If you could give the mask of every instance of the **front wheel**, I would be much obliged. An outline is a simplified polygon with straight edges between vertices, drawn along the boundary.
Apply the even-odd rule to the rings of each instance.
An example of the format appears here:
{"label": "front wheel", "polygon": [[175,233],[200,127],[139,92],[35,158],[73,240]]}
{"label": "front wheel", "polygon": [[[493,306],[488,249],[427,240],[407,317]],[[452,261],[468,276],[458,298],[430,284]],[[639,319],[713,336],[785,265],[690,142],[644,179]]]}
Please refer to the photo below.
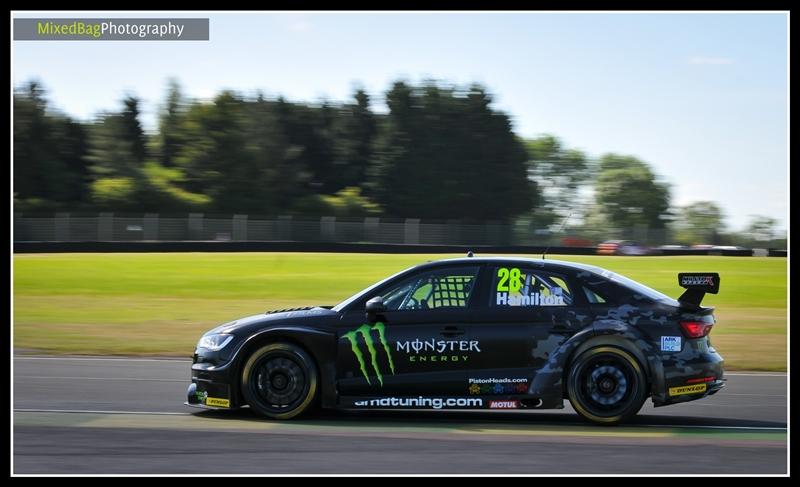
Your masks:
{"label": "front wheel", "polygon": [[637,414],[647,397],[646,376],[637,360],[627,352],[617,347],[602,346],[586,350],[575,360],[569,373],[567,386],[570,403],[580,416],[593,422],[607,425],[618,424],[631,418]]}
{"label": "front wheel", "polygon": [[317,372],[313,359],[302,349],[292,344],[284,343],[274,343],[263,346],[251,354],[242,369],[241,384],[244,397],[251,408],[261,415],[274,419],[289,419],[299,415],[311,407],[316,397],[318,386]]}

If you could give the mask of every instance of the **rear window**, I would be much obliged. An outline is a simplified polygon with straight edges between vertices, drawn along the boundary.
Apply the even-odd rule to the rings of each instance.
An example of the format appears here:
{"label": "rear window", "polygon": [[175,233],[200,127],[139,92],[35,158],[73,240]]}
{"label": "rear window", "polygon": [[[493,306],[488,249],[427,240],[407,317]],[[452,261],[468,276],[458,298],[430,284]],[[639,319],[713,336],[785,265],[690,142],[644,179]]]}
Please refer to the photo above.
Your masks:
{"label": "rear window", "polygon": [[607,276],[610,280],[619,284],[637,293],[645,296],[653,300],[658,301],[674,302],[677,306],[677,301],[670,297],[649,287],[628,278],[615,273],[610,273],[610,276]]}
{"label": "rear window", "polygon": [[[677,306],[678,302],[674,299],[664,294],[649,287],[624,276],[599,267],[588,265],[582,265],[582,268],[602,277],[606,280],[618,285],[632,292],[646,297],[654,301],[662,302],[670,305]],[[591,278],[585,281],[593,286],[596,285],[602,289],[602,282],[592,282]],[[593,302],[591,297],[587,295],[587,300],[591,303]]]}

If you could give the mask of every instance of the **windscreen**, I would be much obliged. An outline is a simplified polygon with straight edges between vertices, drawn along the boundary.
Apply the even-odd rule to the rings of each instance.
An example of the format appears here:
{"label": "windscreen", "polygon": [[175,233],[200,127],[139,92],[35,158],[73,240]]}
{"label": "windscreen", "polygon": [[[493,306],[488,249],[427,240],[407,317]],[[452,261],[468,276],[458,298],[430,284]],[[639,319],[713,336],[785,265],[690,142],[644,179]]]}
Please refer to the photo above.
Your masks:
{"label": "windscreen", "polygon": [[377,288],[387,282],[404,273],[410,269],[405,269],[386,278],[359,292],[343,301],[331,309],[336,312],[340,312],[350,304],[355,301],[371,292],[372,290]]}

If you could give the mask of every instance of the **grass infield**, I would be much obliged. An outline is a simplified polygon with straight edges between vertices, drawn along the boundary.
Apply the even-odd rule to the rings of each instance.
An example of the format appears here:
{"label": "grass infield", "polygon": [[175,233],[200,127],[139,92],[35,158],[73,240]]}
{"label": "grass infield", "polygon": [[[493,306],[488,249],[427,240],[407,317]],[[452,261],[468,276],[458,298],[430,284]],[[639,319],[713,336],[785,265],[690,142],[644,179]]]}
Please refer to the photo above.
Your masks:
{"label": "grass infield", "polygon": [[[451,256],[440,255],[335,254],[331,253],[127,253],[77,254],[18,254],[13,256],[13,331],[15,348],[55,353],[115,355],[165,355],[190,356],[200,335],[217,324],[270,309],[312,305],[333,305],[382,278],[417,263]],[[707,295],[702,303],[716,307],[717,324],[711,334],[712,342],[725,359],[727,369],[786,371],[787,350],[787,259],[779,258],[699,256],[653,257],[553,256],[548,258],[582,262],[610,269],[676,298],[683,290],[677,284],[677,272],[718,272],[722,278],[719,295]]]}

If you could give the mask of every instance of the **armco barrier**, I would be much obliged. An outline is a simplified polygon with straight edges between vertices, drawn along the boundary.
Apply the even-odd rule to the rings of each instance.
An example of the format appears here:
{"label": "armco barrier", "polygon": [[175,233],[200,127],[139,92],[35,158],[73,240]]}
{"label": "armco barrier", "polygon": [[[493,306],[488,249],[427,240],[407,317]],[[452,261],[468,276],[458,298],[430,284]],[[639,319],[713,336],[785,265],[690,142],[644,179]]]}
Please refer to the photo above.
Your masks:
{"label": "armco barrier", "polygon": [[[547,248],[550,255],[597,255],[596,247],[530,246],[486,246],[395,244],[275,241],[268,242],[192,241],[124,242],[88,242],[15,242],[13,248],[14,253],[43,253],[96,252],[100,253],[113,252],[321,252],[405,254],[428,253],[447,253],[466,254],[469,250],[478,255],[497,254],[526,254],[541,255]],[[650,255],[699,255],[752,256],[752,250],[670,249],[655,251]],[[787,250],[770,250],[769,256],[787,257]]]}
{"label": "armco barrier", "polygon": [[753,256],[753,249],[747,249],[736,250],[732,249],[665,249],[655,251],[659,255],[671,256],[690,255],[707,255],[730,256]]}
{"label": "armco barrier", "polygon": [[[583,255],[596,254],[591,242],[612,238],[635,241],[652,246],[670,242],[673,238],[668,230],[639,227],[623,229],[606,229],[605,237],[596,236],[590,240],[536,226],[529,220],[475,222],[452,220],[424,220],[413,218],[342,218],[330,216],[315,217],[250,215],[126,213],[72,211],[40,214],[15,212],[13,220],[13,239],[15,252],[158,252],[181,251],[289,251],[397,253],[428,252],[437,253],[462,252],[466,249],[480,249],[485,253],[515,253],[538,254],[550,245],[552,253]],[[719,249],[703,250],[666,246],[666,249],[653,251],[651,255],[787,256],[785,251]]]}
{"label": "armco barrier", "polygon": [[[262,242],[175,241],[171,242],[14,242],[14,253],[109,252],[311,252],[409,254],[426,253],[461,253],[465,254],[469,251],[482,255],[499,253],[540,254],[548,247],[540,246],[478,246],[438,245],[388,244],[354,243],[330,243],[283,241]],[[594,247],[549,247],[549,254],[591,255],[597,253]]]}

